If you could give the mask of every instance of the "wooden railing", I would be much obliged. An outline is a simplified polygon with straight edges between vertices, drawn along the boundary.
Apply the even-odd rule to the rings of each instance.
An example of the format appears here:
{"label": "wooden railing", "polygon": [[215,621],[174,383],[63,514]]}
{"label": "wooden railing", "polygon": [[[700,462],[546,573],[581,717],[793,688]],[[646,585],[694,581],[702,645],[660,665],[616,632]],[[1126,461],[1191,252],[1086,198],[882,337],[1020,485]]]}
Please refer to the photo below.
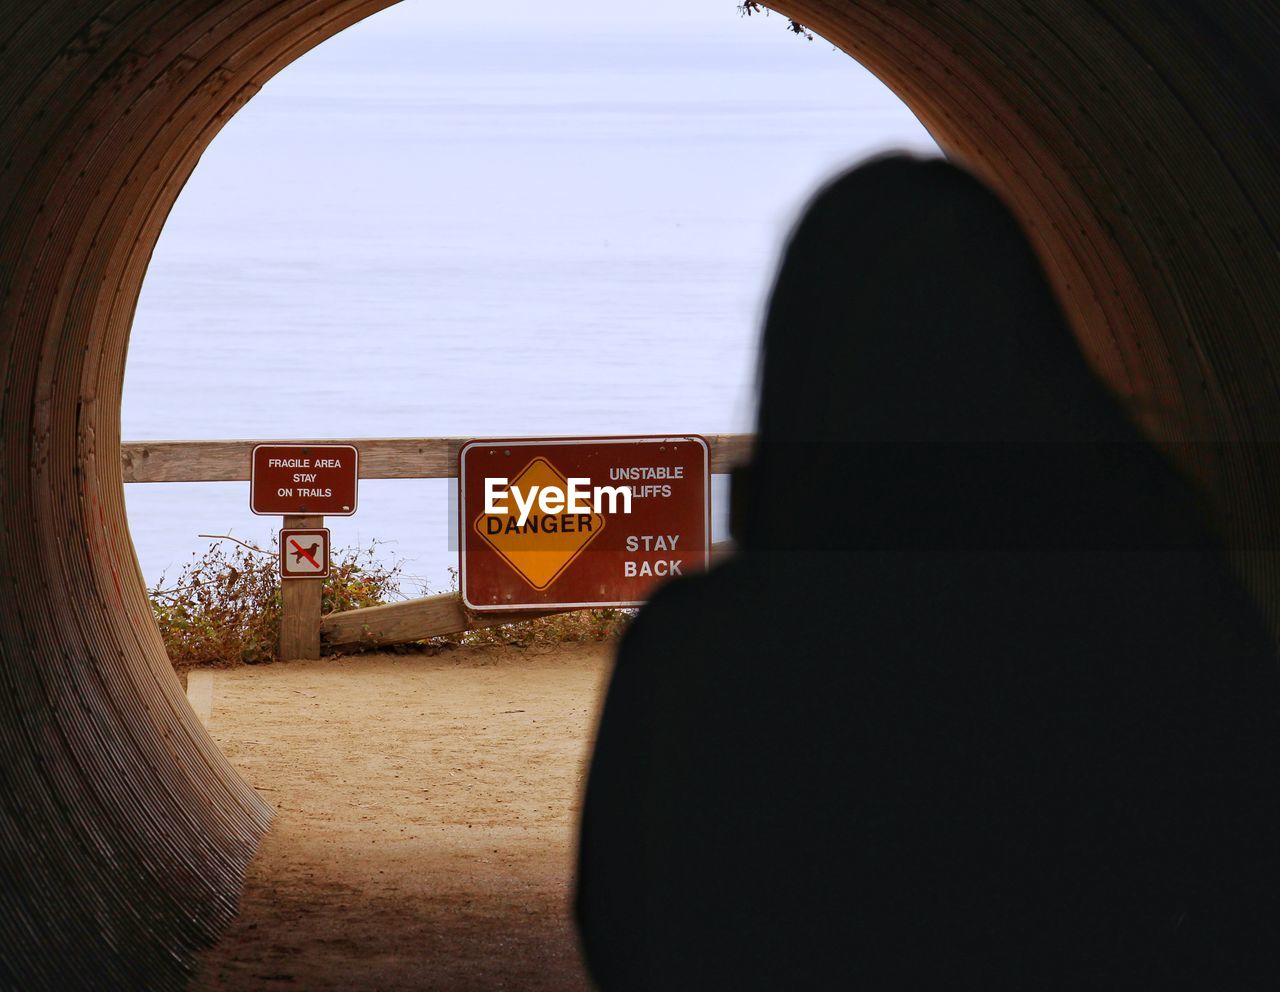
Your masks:
{"label": "wooden railing", "polygon": [[[359,476],[363,479],[453,478],[457,476],[459,450],[471,438],[455,437],[393,438],[278,440],[143,441],[122,443],[122,469],[125,483],[197,482],[204,481],[249,481],[251,449],[259,443],[316,444],[351,444],[359,449]],[[712,474],[724,473],[747,458],[753,438],[751,434],[702,434],[709,446]]]}
{"label": "wooden railing", "polygon": [[[438,437],[434,438],[394,438],[275,440],[145,441],[122,443],[123,482],[130,483],[161,483],[221,481],[249,481],[252,449],[259,443],[352,444],[359,450],[359,478],[366,479],[456,478],[459,450],[471,438]],[[373,646],[407,642],[564,611],[522,611],[510,614],[478,614],[466,609],[458,592],[321,616],[319,581],[285,582],[280,652],[284,659],[318,657],[321,641],[335,647]],[[751,434],[703,434],[710,450],[710,471],[721,475],[748,458],[753,440]],[[319,517],[284,518],[293,526],[319,527],[324,519]],[[728,552],[728,545],[717,545],[712,548],[713,559]]]}

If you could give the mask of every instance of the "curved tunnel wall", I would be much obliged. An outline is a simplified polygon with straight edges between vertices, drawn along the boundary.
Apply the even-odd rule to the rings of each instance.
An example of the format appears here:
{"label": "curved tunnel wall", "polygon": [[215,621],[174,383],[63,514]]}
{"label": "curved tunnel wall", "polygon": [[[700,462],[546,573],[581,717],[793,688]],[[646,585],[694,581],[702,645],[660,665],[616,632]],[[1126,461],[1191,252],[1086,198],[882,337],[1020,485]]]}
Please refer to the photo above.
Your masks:
{"label": "curved tunnel wall", "polygon": [[[192,952],[223,927],[269,810],[234,773],[187,707],[152,624],[127,530],[118,457],[120,397],[128,332],[147,261],[173,201],[209,140],[272,74],[317,43],[388,3],[377,0],[0,0],[0,345],[4,351],[0,482],[0,825],[5,873],[0,898],[0,987],[177,987],[187,976]],[[812,27],[876,72],[909,103],[947,151],[986,176],[1010,200],[1033,232],[1091,358],[1135,412],[1207,485],[1257,596],[1270,607],[1280,603],[1280,567],[1270,551],[1280,522],[1280,399],[1275,376],[1280,340],[1275,228],[1280,190],[1272,60],[1280,30],[1272,5],[1255,1],[1064,0],[1041,9],[1007,0],[778,0],[777,9]]]}

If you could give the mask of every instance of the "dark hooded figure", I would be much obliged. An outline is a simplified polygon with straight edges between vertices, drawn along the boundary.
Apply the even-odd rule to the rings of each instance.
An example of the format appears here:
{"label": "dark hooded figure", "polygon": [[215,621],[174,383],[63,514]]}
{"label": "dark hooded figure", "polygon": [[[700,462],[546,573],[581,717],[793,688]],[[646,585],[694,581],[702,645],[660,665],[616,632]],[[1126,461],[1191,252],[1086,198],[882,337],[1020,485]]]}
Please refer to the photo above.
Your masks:
{"label": "dark hooded figure", "polygon": [[840,177],[817,196],[793,234],[774,288],[765,329],[757,446],[733,493],[737,557],[706,574],[668,583],[640,613],[622,641],[600,724],[584,802],[577,907],[586,960],[601,990],[1064,988],[1280,989],[1280,678],[1270,636],[1217,550],[1192,489],[1132,427],[1082,359],[1028,241],[1003,203],[969,175],[944,162],[885,158]]}

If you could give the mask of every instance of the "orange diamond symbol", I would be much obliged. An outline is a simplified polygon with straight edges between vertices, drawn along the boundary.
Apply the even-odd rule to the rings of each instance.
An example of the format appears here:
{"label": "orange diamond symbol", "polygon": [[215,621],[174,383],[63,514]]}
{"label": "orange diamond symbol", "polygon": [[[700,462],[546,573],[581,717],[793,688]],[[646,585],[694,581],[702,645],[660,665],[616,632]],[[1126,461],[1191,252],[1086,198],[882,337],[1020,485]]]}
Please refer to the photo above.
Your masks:
{"label": "orange diamond symbol", "polygon": [[[595,512],[582,514],[566,512],[544,513],[536,501],[522,526],[519,522],[519,514],[513,495],[509,493],[506,500],[507,510],[499,514],[480,513],[473,522],[473,529],[534,589],[543,590],[557,579],[603,529],[605,524],[604,516]],[[524,499],[537,486],[540,493],[545,487],[556,487],[567,496],[568,480],[546,459],[537,456],[508,485],[509,489],[519,489]]]}

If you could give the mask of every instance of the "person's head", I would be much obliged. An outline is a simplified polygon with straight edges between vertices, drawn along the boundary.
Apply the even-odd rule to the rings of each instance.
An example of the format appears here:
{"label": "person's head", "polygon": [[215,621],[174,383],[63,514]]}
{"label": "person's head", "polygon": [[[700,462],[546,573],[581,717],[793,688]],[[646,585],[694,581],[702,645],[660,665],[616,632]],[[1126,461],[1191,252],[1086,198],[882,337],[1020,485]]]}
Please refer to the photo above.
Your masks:
{"label": "person's head", "polygon": [[[946,162],[894,156],[873,161],[838,177],[814,198],[790,238],[772,294],[764,333],[757,445],[750,468],[737,480],[735,536],[749,549],[908,547],[925,549],[1022,548],[1159,542],[1186,539],[1185,493],[1156,453],[1141,439],[1084,360],[1031,245],[1010,210],[976,178]],[[1153,508],[1155,523],[1142,517],[1134,503],[1176,489],[1182,494]]]}

